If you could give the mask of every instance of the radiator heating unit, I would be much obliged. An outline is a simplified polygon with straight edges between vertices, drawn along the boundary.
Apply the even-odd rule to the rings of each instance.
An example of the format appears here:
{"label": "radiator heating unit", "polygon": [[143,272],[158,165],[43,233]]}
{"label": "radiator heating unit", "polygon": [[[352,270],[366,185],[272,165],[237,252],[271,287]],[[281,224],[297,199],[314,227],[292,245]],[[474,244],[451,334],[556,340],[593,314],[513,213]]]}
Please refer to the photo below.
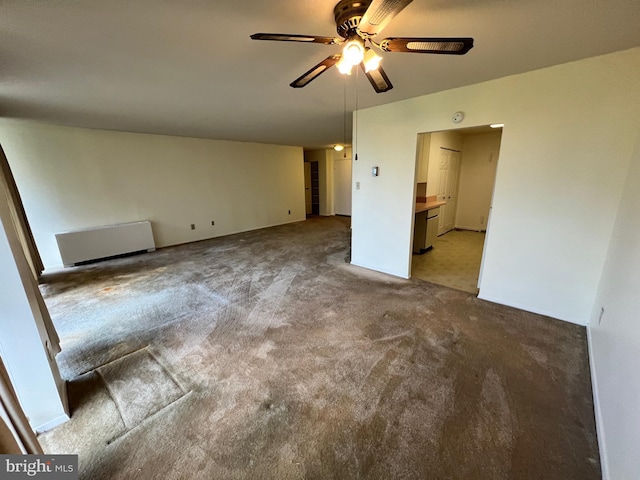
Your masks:
{"label": "radiator heating unit", "polygon": [[67,267],[89,262],[121,255],[142,252],[150,252],[156,250],[150,221],[139,221],[137,222],[125,223],[72,230],[60,233],[55,235],[64,266]]}

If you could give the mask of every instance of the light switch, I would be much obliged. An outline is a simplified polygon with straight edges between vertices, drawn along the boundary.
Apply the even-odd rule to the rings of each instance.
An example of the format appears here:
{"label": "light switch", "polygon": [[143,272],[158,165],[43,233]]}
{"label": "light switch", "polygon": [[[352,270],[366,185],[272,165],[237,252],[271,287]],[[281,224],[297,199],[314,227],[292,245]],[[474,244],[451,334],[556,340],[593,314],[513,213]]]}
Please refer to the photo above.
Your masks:
{"label": "light switch", "polygon": [[360,182],[356,182],[356,190],[359,190],[360,188]]}

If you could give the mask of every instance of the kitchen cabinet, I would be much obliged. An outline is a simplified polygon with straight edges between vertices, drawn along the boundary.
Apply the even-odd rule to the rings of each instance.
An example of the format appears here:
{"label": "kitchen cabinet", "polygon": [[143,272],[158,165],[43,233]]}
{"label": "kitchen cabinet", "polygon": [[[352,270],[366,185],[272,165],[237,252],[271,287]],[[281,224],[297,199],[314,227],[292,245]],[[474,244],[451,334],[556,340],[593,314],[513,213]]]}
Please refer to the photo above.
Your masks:
{"label": "kitchen cabinet", "polygon": [[438,235],[439,223],[439,214],[441,207],[437,207],[427,211],[426,226],[426,236],[425,249],[427,250],[432,248],[435,241]]}
{"label": "kitchen cabinet", "polygon": [[430,199],[430,201],[425,203],[416,203],[415,217],[414,222],[413,248],[412,250],[414,254],[422,254],[431,249],[437,236],[439,216],[440,208],[447,203]]}
{"label": "kitchen cabinet", "polygon": [[427,234],[427,211],[415,213],[414,233],[413,242],[413,253],[419,254],[424,252],[426,242]]}

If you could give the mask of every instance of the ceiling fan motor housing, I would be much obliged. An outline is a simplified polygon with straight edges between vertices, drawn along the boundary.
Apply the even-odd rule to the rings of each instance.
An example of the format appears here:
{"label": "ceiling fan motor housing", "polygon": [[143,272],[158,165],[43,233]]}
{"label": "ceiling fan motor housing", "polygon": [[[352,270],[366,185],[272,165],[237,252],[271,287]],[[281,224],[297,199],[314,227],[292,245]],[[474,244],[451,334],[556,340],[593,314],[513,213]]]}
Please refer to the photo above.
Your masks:
{"label": "ceiling fan motor housing", "polygon": [[356,30],[360,23],[361,19],[371,2],[371,0],[341,0],[334,8],[334,15],[337,27],[337,31],[340,36],[346,39],[358,34]]}

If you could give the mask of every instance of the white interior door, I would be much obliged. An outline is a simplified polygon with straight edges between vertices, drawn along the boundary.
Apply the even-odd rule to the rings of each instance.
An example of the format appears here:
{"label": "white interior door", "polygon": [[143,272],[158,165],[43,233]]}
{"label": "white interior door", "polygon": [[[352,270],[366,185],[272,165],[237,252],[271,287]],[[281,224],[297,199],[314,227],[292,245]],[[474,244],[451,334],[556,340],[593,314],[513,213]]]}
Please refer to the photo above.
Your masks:
{"label": "white interior door", "polygon": [[440,207],[440,213],[438,235],[441,235],[453,229],[455,224],[455,216],[457,201],[457,193],[460,170],[461,153],[457,151],[442,149],[440,155],[438,186],[438,200],[447,202],[444,206]]}

